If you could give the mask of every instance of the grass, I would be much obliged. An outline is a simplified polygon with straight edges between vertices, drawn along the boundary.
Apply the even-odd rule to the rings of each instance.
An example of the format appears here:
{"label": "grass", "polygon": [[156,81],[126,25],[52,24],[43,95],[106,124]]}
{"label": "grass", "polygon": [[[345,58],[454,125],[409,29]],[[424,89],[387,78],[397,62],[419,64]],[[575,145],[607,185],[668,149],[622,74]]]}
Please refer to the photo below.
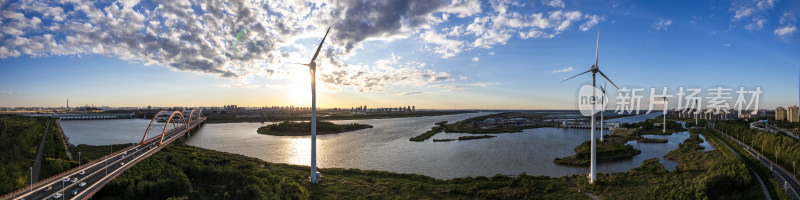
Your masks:
{"label": "grass", "polygon": [[[311,134],[311,122],[295,122],[285,121],[277,124],[272,124],[258,128],[257,132],[260,134],[280,136],[305,136]],[[318,135],[329,134],[335,134],[369,128],[373,128],[373,126],[364,124],[355,124],[357,123],[339,125],[331,122],[319,121],[316,126]]]}
{"label": "grass", "polygon": [[444,130],[447,125],[447,121],[442,121],[434,124],[437,126],[432,127],[431,130],[427,131],[421,135],[410,138],[409,141],[413,141],[418,142],[426,140],[438,133],[444,131]]}
{"label": "grass", "polygon": [[[603,142],[596,141],[597,149],[597,161],[599,163],[618,160],[629,159],[642,152],[640,150],[633,148],[633,146],[625,144],[627,139],[623,137],[614,135],[606,137]],[[556,158],[553,162],[559,165],[584,167],[590,165],[590,141],[586,141],[574,148],[576,154],[568,157]]]}

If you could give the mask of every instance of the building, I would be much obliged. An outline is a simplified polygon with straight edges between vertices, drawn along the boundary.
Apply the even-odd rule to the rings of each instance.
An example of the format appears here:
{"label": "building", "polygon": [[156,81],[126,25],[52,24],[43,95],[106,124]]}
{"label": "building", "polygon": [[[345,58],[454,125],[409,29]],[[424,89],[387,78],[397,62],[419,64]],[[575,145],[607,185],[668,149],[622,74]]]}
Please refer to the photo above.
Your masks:
{"label": "building", "polygon": [[789,107],[786,111],[786,115],[787,121],[792,122],[800,122],[800,118],[799,107],[797,106],[791,106],[793,107]]}
{"label": "building", "polygon": [[786,120],[786,109],[783,108],[783,107],[779,107],[775,109],[775,120],[777,121]]}

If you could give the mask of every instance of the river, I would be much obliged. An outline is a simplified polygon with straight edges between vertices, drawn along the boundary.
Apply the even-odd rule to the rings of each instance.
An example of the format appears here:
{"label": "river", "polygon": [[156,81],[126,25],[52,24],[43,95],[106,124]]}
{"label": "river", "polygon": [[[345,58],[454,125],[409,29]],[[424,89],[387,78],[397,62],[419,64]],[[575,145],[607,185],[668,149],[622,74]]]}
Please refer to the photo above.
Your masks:
{"label": "river", "polygon": [[[442,138],[455,138],[465,133],[441,133],[424,142],[412,142],[407,139],[429,130],[436,122],[443,121],[453,122],[490,113],[467,113],[454,115],[387,119],[345,120],[334,120],[333,123],[358,123],[374,125],[374,128],[343,133],[318,136],[318,166],[322,168],[351,168],[420,174],[442,179],[472,176],[492,176],[496,174],[514,175],[522,173],[555,177],[565,175],[587,173],[589,167],[569,167],[554,165],[553,160],[558,157],[565,157],[574,154],[573,148],[589,138],[589,129],[540,128],[524,130],[520,133],[503,133],[494,138],[434,143],[431,139]],[[310,136],[272,136],[257,134],[255,129],[270,123],[220,123],[216,124],[205,124],[185,142],[189,145],[258,158],[269,162],[308,165],[310,157]],[[132,119],[128,120],[88,120],[62,121],[62,126],[71,143],[98,145],[139,142],[150,120]],[[644,137],[668,139],[667,143],[644,143],[627,142],[643,152],[631,159],[598,164],[599,173],[623,172],[638,166],[644,159],[657,158],[668,170],[673,170],[677,163],[663,158],[666,153],[674,149],[690,135],[687,131],[665,136],[648,135]],[[626,119],[622,118],[617,120],[632,122],[658,116],[652,113],[647,116],[636,116]],[[712,149],[705,141],[706,150]]]}

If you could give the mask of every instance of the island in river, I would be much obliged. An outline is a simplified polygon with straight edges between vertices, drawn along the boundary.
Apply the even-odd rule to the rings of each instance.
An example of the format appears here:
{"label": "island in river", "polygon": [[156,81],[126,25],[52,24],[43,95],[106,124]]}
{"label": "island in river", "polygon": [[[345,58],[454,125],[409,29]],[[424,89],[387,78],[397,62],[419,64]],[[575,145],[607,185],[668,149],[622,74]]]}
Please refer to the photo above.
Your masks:
{"label": "island in river", "polygon": [[[310,135],[311,127],[311,122],[297,122],[285,121],[283,122],[269,125],[258,128],[257,132],[260,134],[280,136],[305,136]],[[349,124],[335,124],[331,122],[319,121],[317,124],[317,135],[328,134],[333,134],[352,131],[374,127],[370,125],[353,123]]]}

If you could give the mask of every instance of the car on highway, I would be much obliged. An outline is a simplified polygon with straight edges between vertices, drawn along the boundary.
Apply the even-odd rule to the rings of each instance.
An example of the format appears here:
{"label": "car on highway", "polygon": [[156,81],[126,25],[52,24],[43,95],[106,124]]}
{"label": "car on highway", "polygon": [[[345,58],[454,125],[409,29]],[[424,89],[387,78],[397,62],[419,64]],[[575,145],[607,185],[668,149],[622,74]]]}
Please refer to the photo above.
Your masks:
{"label": "car on highway", "polygon": [[77,195],[78,194],[78,190],[76,189],[72,191],[73,196],[74,195]]}
{"label": "car on highway", "polygon": [[78,172],[78,175],[84,175],[85,174],[85,170],[80,170],[82,171]]}
{"label": "car on highway", "polygon": [[63,182],[68,182],[70,180],[69,177],[65,177],[62,181]]}
{"label": "car on highway", "polygon": [[63,196],[62,195],[61,193],[55,193],[57,194],[53,195],[53,199],[59,199]]}
{"label": "car on highway", "polygon": [[86,185],[86,182],[82,182],[77,186],[82,187]]}
{"label": "car on highway", "polygon": [[126,162],[120,162],[120,166],[123,166],[125,163]]}
{"label": "car on highway", "polygon": [[73,178],[71,181],[71,183],[73,183],[77,182],[78,179],[77,178]]}
{"label": "car on highway", "polygon": [[49,186],[42,191],[46,191],[45,192],[49,191],[53,189],[52,186]]}

